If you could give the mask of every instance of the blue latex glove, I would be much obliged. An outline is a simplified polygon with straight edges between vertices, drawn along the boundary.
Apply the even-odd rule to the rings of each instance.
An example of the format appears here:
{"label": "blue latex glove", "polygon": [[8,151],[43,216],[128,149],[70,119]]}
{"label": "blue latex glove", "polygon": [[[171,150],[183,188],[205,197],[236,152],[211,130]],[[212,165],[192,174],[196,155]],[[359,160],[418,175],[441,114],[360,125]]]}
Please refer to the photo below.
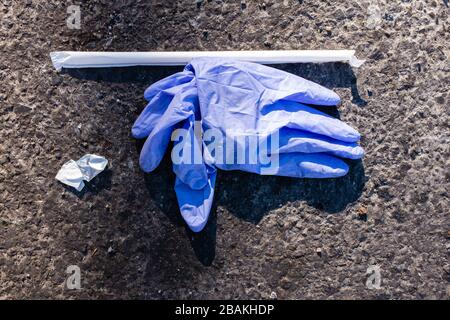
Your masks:
{"label": "blue latex glove", "polygon": [[256,136],[269,140],[275,134],[279,134],[279,146],[271,152],[278,155],[279,163],[272,174],[294,177],[311,178],[328,178],[344,176],[348,171],[348,166],[340,158],[360,159],[363,155],[363,150],[356,144],[360,138],[359,133],[341,121],[303,104],[309,104],[331,106],[339,103],[340,99],[334,92],[314,83],[280,70],[256,64],[212,58],[199,58],[192,61],[183,71],[156,83],[146,90],[145,97],[149,103],[133,126],[133,136],[137,138],[148,137],[141,152],[140,163],[143,170],[147,172],[154,170],[162,159],[173,131],[180,126],[189,131],[188,137],[179,142],[197,150],[205,150],[204,157],[196,164],[173,164],[176,177],[175,188],[182,216],[193,231],[200,231],[207,222],[213,199],[216,174],[215,168],[226,170],[239,170],[261,174],[266,165],[260,164],[227,164],[219,161],[209,152],[204,142],[194,139],[194,121],[202,120],[202,131],[217,130],[225,136]]}
{"label": "blue latex glove", "polygon": [[[140,160],[141,168],[146,172],[150,172],[158,166],[164,155],[174,130],[180,126],[189,130],[190,134],[194,136],[194,120],[199,117],[198,99],[193,72],[185,71],[173,75],[154,84],[145,91],[144,96],[149,103],[138,118],[132,129],[133,136],[138,139],[147,138],[141,151]],[[208,219],[213,199],[216,171],[214,167],[209,166],[202,162],[201,164],[173,165],[173,169],[176,174],[175,189],[181,213],[185,221],[192,230],[197,232],[202,230]],[[183,143],[188,143],[195,139],[186,139]],[[201,148],[196,146],[194,140],[194,147]]]}

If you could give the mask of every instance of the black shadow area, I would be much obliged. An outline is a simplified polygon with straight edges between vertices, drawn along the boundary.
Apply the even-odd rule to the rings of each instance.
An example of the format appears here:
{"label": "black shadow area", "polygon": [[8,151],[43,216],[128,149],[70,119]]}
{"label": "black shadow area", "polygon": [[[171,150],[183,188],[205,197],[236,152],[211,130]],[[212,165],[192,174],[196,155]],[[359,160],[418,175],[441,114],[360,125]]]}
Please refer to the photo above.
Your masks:
{"label": "black shadow area", "polygon": [[335,214],[345,209],[347,205],[358,200],[362,193],[366,180],[363,163],[359,161],[346,161],[350,168],[349,172],[345,177],[330,179],[301,179],[271,176],[260,176],[243,172],[220,172],[216,189],[216,200],[231,213],[239,218],[257,225],[267,213],[289,202],[304,201],[309,205],[329,214]]}
{"label": "black shadow area", "polygon": [[150,85],[155,82],[166,77],[183,70],[183,67],[173,66],[160,67],[146,66],[137,66],[133,67],[107,68],[96,68],[62,69],[61,73],[69,75],[72,77],[82,80],[94,81],[98,82],[103,81],[103,82],[122,83],[142,83]]}

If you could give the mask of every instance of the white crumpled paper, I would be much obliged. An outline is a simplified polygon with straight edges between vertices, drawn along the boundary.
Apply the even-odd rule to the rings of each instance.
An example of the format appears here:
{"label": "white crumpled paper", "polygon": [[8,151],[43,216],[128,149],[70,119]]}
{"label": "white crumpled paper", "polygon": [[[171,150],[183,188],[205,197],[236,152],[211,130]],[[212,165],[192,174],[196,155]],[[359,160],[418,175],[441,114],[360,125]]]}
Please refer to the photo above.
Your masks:
{"label": "white crumpled paper", "polygon": [[109,161],[104,157],[91,154],[87,154],[81,158],[77,161],[71,160],[65,163],[62,167],[58,172],[55,178],[59,181],[65,184],[74,188],[78,191],[81,191],[85,185],[84,181],[90,181],[105,169]]}

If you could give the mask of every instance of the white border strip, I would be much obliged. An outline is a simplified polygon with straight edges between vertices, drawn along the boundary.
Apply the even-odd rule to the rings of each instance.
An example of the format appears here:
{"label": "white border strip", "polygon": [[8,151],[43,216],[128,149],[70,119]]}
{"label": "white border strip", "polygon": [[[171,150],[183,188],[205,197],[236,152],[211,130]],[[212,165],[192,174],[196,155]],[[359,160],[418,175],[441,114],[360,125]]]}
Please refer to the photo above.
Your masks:
{"label": "white border strip", "polygon": [[168,52],[81,52],[69,51],[51,52],[50,56],[54,67],[59,71],[63,68],[97,68],[106,67],[147,66],[180,66],[188,64],[193,58],[202,57],[216,57],[267,64],[292,63],[316,63],[339,62],[345,62],[356,68],[363,64],[365,60],[358,60],[355,55],[355,50],[288,50],[274,51],[266,50],[264,51],[212,51]]}

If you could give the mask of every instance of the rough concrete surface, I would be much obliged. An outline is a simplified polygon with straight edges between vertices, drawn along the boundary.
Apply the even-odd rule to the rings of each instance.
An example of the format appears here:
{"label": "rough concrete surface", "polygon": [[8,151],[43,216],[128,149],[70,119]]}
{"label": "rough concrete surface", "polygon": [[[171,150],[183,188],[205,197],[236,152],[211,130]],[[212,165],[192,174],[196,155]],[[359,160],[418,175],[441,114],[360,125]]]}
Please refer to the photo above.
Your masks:
{"label": "rough concrete surface", "polygon": [[[68,1],[0,0],[0,298],[75,299],[119,298],[130,299],[221,299],[449,299],[449,150],[450,26],[448,1],[433,0],[371,1],[260,0],[235,1],[153,0],[81,1],[81,30],[66,27]],[[214,212],[205,231],[197,235],[187,231],[178,212],[173,186],[174,179],[169,156],[152,174],[144,174],[137,165],[141,143],[130,136],[130,128],[144,106],[143,92],[148,85],[180,68],[140,68],[54,71],[48,55],[51,50],[114,50],[337,49],[354,48],[367,63],[356,71],[343,64],[277,66],[337,91],[344,102],[331,112],[359,130],[366,155],[362,162],[351,163],[351,174],[341,179],[317,180],[265,177],[237,172],[219,172]],[[79,158],[86,153],[94,153],[108,157],[111,166],[79,194],[53,180],[64,161]],[[82,290],[69,290],[64,286],[69,265],[80,266]],[[366,286],[368,266],[380,267],[381,289],[370,289]]]}

